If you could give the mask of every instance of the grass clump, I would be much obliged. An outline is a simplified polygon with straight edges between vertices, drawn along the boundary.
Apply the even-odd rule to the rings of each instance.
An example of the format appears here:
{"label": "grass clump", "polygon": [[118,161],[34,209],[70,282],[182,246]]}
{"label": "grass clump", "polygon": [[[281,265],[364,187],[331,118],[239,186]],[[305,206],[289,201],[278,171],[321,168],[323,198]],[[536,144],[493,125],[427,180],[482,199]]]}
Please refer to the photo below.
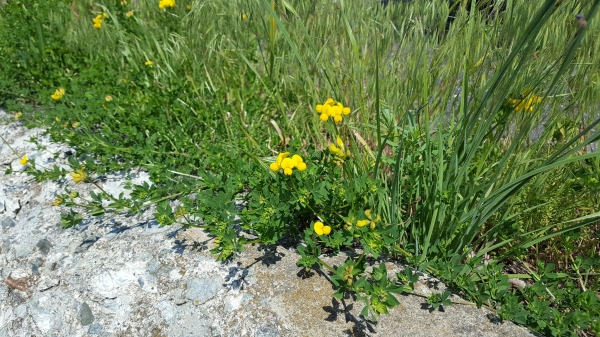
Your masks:
{"label": "grass clump", "polygon": [[[598,282],[600,156],[597,151],[599,65],[593,58],[599,52],[597,13],[600,1],[486,2],[417,1],[384,7],[375,1],[159,1],[48,1],[40,4],[27,0],[14,0],[0,10],[0,101],[29,125],[44,125],[55,140],[70,143],[89,156],[71,157],[71,180],[97,185],[89,201],[67,190],[54,203],[70,208],[63,216],[63,228],[76,226],[84,216],[118,212],[139,212],[156,204],[155,218],[162,224],[204,228],[215,237],[213,253],[221,260],[231,258],[248,243],[276,244],[283,236],[297,240],[301,268],[327,268],[339,298],[350,291],[365,303],[363,315],[375,318],[399,304],[394,294],[414,291],[415,268],[441,277],[471,302],[495,310],[500,316],[552,336],[600,332]],[[109,195],[94,181],[105,172],[142,166],[151,173],[152,184],[132,186],[131,198]],[[404,260],[412,267],[390,279],[384,264],[368,269],[367,257],[379,258],[382,254]],[[326,265],[319,256],[357,248],[360,254],[337,267]],[[67,171],[38,169],[31,160],[26,171],[40,179],[64,179]],[[427,299],[432,308],[451,304],[447,292]],[[451,12],[455,17],[451,25],[444,24]],[[526,287],[513,286],[522,278]]]}

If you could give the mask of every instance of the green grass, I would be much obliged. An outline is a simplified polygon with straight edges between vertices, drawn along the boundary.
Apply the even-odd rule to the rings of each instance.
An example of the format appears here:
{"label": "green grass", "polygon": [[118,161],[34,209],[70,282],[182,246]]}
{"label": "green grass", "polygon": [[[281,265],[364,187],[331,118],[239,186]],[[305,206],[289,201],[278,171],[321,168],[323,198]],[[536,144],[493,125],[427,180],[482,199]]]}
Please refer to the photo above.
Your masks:
{"label": "green grass", "polygon": [[[13,0],[0,10],[0,102],[11,111],[21,111],[27,125],[45,125],[56,141],[64,141],[95,157],[86,161],[86,170],[98,173],[141,166],[150,171],[154,187],[136,186],[133,200],[112,199],[107,209],[97,200],[89,200],[88,215],[112,211],[137,211],[148,204],[159,203],[157,218],[163,223],[206,227],[218,240],[218,258],[227,258],[244,247],[231,225],[236,210],[233,200],[243,194],[251,206],[242,213],[243,227],[257,234],[257,242],[271,244],[288,234],[304,242],[302,265],[328,267],[317,258],[324,248],[338,251],[358,239],[366,253],[398,256],[417,267],[437,274],[475,303],[495,308],[501,316],[550,335],[564,335],[578,330],[599,333],[600,322],[593,313],[599,305],[586,296],[598,291],[600,154],[585,149],[598,140],[598,106],[600,83],[598,1],[496,1],[494,15],[465,0],[456,5],[456,19],[446,32],[446,19],[451,9],[443,0],[393,4],[385,8],[376,1],[265,0],[213,1],[178,1],[174,9],[158,10],[158,1],[47,1]],[[367,310],[377,315],[396,304],[374,294],[406,291],[388,284],[378,289],[356,275],[357,283],[346,286],[343,271],[337,270],[339,291],[363,292]],[[268,170],[268,164],[281,152],[300,153],[309,164],[308,170],[288,181]],[[341,124],[321,123],[315,106],[331,96],[353,110]],[[508,290],[501,262],[518,263],[531,270],[527,275],[510,275],[530,279],[531,291]],[[351,154],[340,166],[326,150],[339,134]],[[543,98],[531,111],[517,111],[508,99],[521,99],[526,91]],[[352,227],[368,208],[383,219],[374,229]],[[311,230],[317,219],[331,224],[336,235],[316,238]],[[64,217],[66,227],[77,224],[79,208]],[[549,294],[550,307],[536,306],[534,297]],[[175,210],[164,201],[178,196],[185,206]],[[100,29],[93,28],[92,19],[102,13],[108,14]],[[59,102],[49,98],[61,86],[67,92]],[[364,272],[364,258],[345,264]],[[543,132],[534,140],[528,135],[543,122]],[[575,16],[584,12],[586,26]],[[73,170],[81,166],[81,161],[72,160]],[[30,173],[49,178],[32,167]],[[558,265],[557,275],[548,264]],[[433,306],[443,299],[430,299]],[[484,267],[483,259],[494,261]],[[375,271],[370,277],[381,279]]]}

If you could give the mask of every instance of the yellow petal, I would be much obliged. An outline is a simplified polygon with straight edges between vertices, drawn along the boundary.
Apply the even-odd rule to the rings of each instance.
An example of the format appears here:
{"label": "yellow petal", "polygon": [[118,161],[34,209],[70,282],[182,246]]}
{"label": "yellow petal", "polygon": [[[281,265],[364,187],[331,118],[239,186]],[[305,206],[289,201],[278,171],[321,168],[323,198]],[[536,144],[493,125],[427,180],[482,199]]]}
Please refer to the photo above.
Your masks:
{"label": "yellow petal", "polygon": [[371,211],[372,210],[368,209],[364,211],[365,216],[367,216],[367,218],[371,219]]}
{"label": "yellow petal", "polygon": [[331,232],[331,227],[329,226],[324,226],[322,230],[324,235],[329,235]]}
{"label": "yellow petal", "polygon": [[319,104],[316,106],[316,111],[319,113],[321,113],[323,109],[323,105]]}
{"label": "yellow petal", "polygon": [[286,169],[290,169],[294,168],[295,164],[295,162],[290,158],[284,158],[282,161],[280,166],[285,170]]}
{"label": "yellow petal", "polygon": [[323,235],[323,231],[324,225],[322,222],[318,221],[314,223],[314,230],[317,235]]}
{"label": "yellow petal", "polygon": [[326,113],[322,113],[319,118],[322,122],[326,122],[329,118],[329,117]]}
{"label": "yellow petal", "polygon": [[298,170],[301,171],[305,171],[307,167],[306,163],[302,162],[303,163],[299,163],[297,167]]}
{"label": "yellow petal", "polygon": [[344,115],[348,115],[351,111],[350,108],[346,107],[345,106],[342,110],[342,114]]}
{"label": "yellow petal", "polygon": [[280,167],[276,162],[272,163],[271,163],[269,167],[270,167],[271,170],[275,172],[279,171]]}
{"label": "yellow petal", "polygon": [[370,221],[368,220],[358,220],[356,224],[357,227],[360,228],[361,228],[367,225]]}
{"label": "yellow petal", "polygon": [[339,136],[338,135],[336,140],[339,147],[340,146],[342,149],[344,145],[344,143],[343,142]]}
{"label": "yellow petal", "polygon": [[340,151],[341,150],[334,145],[335,144],[330,144],[329,148],[330,152],[332,152],[334,154],[338,154]]}

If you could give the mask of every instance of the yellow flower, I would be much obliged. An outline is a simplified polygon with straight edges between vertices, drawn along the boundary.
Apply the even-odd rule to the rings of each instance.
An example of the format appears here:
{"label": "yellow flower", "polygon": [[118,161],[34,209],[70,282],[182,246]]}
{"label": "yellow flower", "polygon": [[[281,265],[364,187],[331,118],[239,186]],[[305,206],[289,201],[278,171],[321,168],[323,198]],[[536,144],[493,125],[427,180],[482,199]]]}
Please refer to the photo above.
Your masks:
{"label": "yellow flower", "polygon": [[129,18],[134,15],[134,12],[130,10],[131,11],[126,12],[126,17]]}
{"label": "yellow flower", "polygon": [[338,136],[337,135],[336,140],[337,146],[333,143],[329,145],[329,150],[331,153],[336,155],[336,158],[334,158],[334,162],[339,165],[340,164],[344,162],[344,158],[348,155],[349,155],[349,151],[346,151],[342,139]]}
{"label": "yellow flower", "polygon": [[282,169],[285,175],[292,175],[294,167],[299,171],[304,171],[307,167],[303,160],[301,156],[296,154],[289,158],[290,152],[284,152],[279,154],[275,162],[271,163],[269,167],[272,171],[277,172]]}
{"label": "yellow flower", "polygon": [[74,199],[78,197],[79,195],[80,194],[76,191],[74,191],[69,194],[69,198]]}
{"label": "yellow flower", "polygon": [[26,165],[28,163],[28,159],[27,155],[24,155],[22,159],[18,162],[22,165]]}
{"label": "yellow flower", "polygon": [[58,206],[62,204],[63,203],[63,199],[59,197],[55,198],[52,204],[54,206]]}
{"label": "yellow flower", "polygon": [[175,5],[175,0],[160,0],[159,3],[159,9],[170,8],[174,7]]}
{"label": "yellow flower", "polygon": [[192,7],[191,4],[187,4],[189,5],[186,5],[186,10],[189,10],[187,11],[191,10]]}
{"label": "yellow flower", "polygon": [[537,96],[531,93],[531,88],[526,88],[522,93],[523,98],[519,99],[515,99],[511,98],[507,101],[513,106],[515,111],[518,112],[523,111],[521,110],[532,112],[536,104],[540,103],[542,101],[542,97]]}
{"label": "yellow flower", "polygon": [[75,183],[78,183],[86,180],[88,177],[87,173],[82,169],[78,169],[74,172],[70,172],[70,174],[72,177]]}
{"label": "yellow flower", "polygon": [[18,120],[22,115],[22,114],[21,112],[17,112],[14,114],[14,118]]}
{"label": "yellow flower", "polygon": [[331,227],[329,226],[325,226],[322,222],[318,221],[314,223],[314,230],[316,234],[320,236],[323,235],[328,235],[331,231]]}
{"label": "yellow flower", "polygon": [[345,107],[341,102],[337,102],[331,98],[328,98],[323,104],[319,104],[316,106],[316,110],[320,115],[319,119],[324,122],[325,122],[331,117],[337,124],[343,120],[343,116],[347,115],[351,112],[349,107]]}
{"label": "yellow flower", "polygon": [[93,19],[92,20],[94,28],[99,29],[100,29],[103,23],[104,18],[108,17],[106,13],[102,13],[104,14],[99,14]]}
{"label": "yellow flower", "polygon": [[64,95],[65,93],[65,89],[63,88],[58,88],[60,89],[56,89],[55,93],[52,95],[51,96],[52,99],[56,101],[60,100]]}
{"label": "yellow flower", "polygon": [[113,100],[112,96],[108,95],[105,97],[105,99],[108,103],[109,102]]}
{"label": "yellow flower", "polygon": [[242,20],[246,20],[248,17],[249,16],[245,13],[244,12],[241,16]]}
{"label": "yellow flower", "polygon": [[152,66],[153,64],[153,62],[151,61],[146,61],[145,64],[147,66]]}
{"label": "yellow flower", "polygon": [[80,122],[74,122],[72,125],[73,128],[77,128],[80,124]]}

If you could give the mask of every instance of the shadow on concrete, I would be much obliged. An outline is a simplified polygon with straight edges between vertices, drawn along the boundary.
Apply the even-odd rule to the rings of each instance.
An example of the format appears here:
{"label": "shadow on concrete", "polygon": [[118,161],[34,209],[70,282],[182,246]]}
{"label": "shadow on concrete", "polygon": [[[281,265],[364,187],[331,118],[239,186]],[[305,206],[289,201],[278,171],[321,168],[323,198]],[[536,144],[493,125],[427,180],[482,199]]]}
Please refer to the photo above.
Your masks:
{"label": "shadow on concrete", "polygon": [[[175,239],[171,250],[177,254],[182,255],[186,250],[198,252],[205,250],[209,250],[207,244],[213,239],[208,239],[204,241],[200,242],[196,241],[189,241],[186,239],[181,239],[183,240]],[[175,238],[177,234],[178,230],[175,230],[168,234],[167,235],[168,237]]]}
{"label": "shadow on concrete", "polygon": [[247,268],[241,267],[241,263],[238,262],[236,266],[229,267],[228,274],[225,278],[225,282],[224,286],[228,287],[232,290],[236,290],[241,289],[243,290],[246,285],[250,285],[246,278],[249,274],[249,269]]}
{"label": "shadow on concrete", "polygon": [[350,322],[354,324],[352,328],[347,330],[343,331],[347,336],[369,336],[369,333],[375,333],[375,327],[376,323],[368,320],[361,316],[358,318],[351,313],[354,307],[354,304],[346,305],[344,298],[339,301],[335,298],[332,298],[332,305],[323,307],[323,310],[330,315],[325,320],[329,322],[336,322],[342,315],[346,323]]}

